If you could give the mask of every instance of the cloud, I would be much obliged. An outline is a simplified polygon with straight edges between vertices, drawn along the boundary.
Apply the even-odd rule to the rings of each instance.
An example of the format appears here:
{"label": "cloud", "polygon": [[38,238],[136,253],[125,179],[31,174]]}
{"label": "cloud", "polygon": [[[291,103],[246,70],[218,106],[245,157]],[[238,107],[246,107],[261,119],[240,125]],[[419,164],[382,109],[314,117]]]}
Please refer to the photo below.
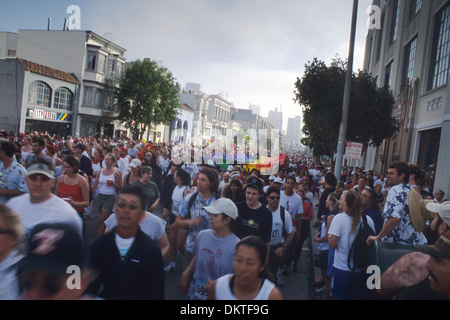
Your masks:
{"label": "cloud", "polygon": [[[216,94],[223,91],[236,106],[246,108],[249,103],[261,105],[263,114],[281,105],[286,113],[300,114],[300,107],[292,102],[295,78],[303,74],[305,64],[315,57],[329,62],[338,53],[342,59],[347,59],[352,7],[352,1],[318,0],[314,1],[282,0],[275,2],[267,0],[201,0],[191,1],[169,0],[130,0],[126,2],[111,0],[106,6],[104,2],[87,2],[89,13],[84,21],[95,32],[101,35],[109,32],[114,34],[116,43],[126,48],[128,60],[147,57],[162,61],[184,87],[185,82],[199,82],[207,93]],[[361,68],[365,36],[367,32],[365,10],[372,1],[362,0],[359,7],[358,40],[355,52],[355,68]]]}

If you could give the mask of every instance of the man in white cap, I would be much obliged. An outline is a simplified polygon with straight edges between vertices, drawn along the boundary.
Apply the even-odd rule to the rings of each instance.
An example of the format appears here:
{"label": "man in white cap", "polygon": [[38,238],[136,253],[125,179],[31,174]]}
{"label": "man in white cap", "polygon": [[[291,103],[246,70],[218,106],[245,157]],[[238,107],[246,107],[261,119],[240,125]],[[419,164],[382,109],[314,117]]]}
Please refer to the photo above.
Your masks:
{"label": "man in white cap", "polygon": [[219,198],[203,209],[209,213],[210,225],[210,229],[201,231],[197,236],[195,244],[195,255],[181,277],[179,283],[180,288],[185,294],[189,290],[188,297],[192,300],[205,300],[208,294],[207,285],[209,281],[213,281],[226,274],[233,273],[233,263],[235,251],[235,246],[239,239],[231,230],[231,225],[238,216],[238,210],[234,202],[227,198]]}
{"label": "man in white cap", "polygon": [[[82,238],[82,220],[78,214],[72,206],[52,193],[56,181],[53,168],[51,162],[43,158],[37,158],[28,168],[25,180],[28,188],[28,192],[20,196],[11,199],[5,204],[20,216],[20,220],[24,228],[24,233],[28,236],[34,226],[41,223],[63,223],[72,226],[79,234]],[[26,237],[22,237],[21,241],[26,241]]]}

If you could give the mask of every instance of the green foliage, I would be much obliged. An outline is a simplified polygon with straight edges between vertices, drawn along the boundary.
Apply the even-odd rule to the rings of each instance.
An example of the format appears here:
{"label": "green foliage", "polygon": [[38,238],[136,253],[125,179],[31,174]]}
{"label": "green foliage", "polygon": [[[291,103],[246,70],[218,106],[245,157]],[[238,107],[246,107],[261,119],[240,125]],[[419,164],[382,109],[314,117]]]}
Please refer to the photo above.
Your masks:
{"label": "green foliage", "polygon": [[153,125],[161,124],[169,124],[176,118],[180,102],[178,96],[180,89],[180,85],[176,83],[170,71],[166,68],[158,66],[156,62],[152,61],[144,61],[138,60],[133,62],[132,66],[126,70],[125,76],[116,95],[117,106],[119,107],[119,113],[116,119],[122,122],[125,127],[132,130],[134,139],[141,139],[144,132]]}
{"label": "green foliage", "polygon": [[[342,115],[343,98],[345,86],[346,64],[341,59],[337,58],[328,66],[324,62],[316,58],[305,65],[305,72],[301,79],[297,78],[295,85],[295,101],[301,105],[303,112],[303,132],[305,136],[302,140],[303,144],[310,147],[316,155],[328,155],[332,158],[337,146]],[[392,109],[394,105],[394,99],[388,89],[377,87],[371,76],[364,72],[352,75],[352,86],[347,127],[347,140],[362,143],[366,146],[370,144],[378,146],[385,139],[393,135],[398,129],[398,123],[392,116]]]}

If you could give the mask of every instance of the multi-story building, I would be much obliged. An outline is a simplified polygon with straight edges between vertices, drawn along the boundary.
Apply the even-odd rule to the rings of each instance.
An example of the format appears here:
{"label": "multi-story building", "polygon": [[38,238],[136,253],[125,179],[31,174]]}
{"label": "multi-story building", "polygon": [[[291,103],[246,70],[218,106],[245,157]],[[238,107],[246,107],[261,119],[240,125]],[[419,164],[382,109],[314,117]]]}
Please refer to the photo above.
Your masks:
{"label": "multi-story building", "polygon": [[209,102],[210,104],[208,108],[208,114],[207,118],[212,124],[212,138],[219,136],[226,136],[228,127],[230,120],[230,109],[233,105],[225,99],[219,95],[210,95],[209,98]]}
{"label": "multi-story building", "polygon": [[282,111],[278,111],[278,107],[277,109],[276,107],[274,111],[270,110],[268,114],[269,121],[272,123],[275,128],[280,130],[280,132],[282,131],[283,119]]}
{"label": "multi-story building", "polygon": [[17,57],[25,59],[52,68],[74,74],[81,84],[78,99],[75,99],[73,107],[72,135],[88,136],[92,134],[102,135],[111,137],[120,131],[120,124],[113,119],[116,113],[113,102],[114,92],[118,86],[123,76],[123,66],[125,62],[125,54],[126,50],[113,42],[91,31],[71,30],[19,30],[17,40]]}
{"label": "multi-story building", "polygon": [[386,171],[390,163],[397,160],[416,163],[428,172],[430,190],[442,189],[448,196],[449,190],[450,172],[447,168],[447,160],[450,156],[450,144],[445,142],[445,137],[450,135],[450,87],[448,83],[450,67],[450,1],[440,0],[427,1],[417,0],[377,0],[372,3],[379,8],[379,16],[372,16],[375,20],[374,27],[369,29],[366,42],[364,69],[372,75],[379,87],[385,86],[390,88],[396,101],[393,116],[399,120],[400,130],[392,137],[384,141],[381,147],[368,150],[365,167],[371,167],[381,171]]}
{"label": "multi-story building", "polygon": [[179,96],[180,102],[185,104],[194,110],[193,123],[192,138],[192,142],[196,145],[201,145],[206,142],[210,140],[212,132],[212,122],[208,118],[210,102],[210,95],[202,92],[200,84],[192,83],[187,83],[184,89],[180,92]]}
{"label": "multi-story building", "polygon": [[38,64],[34,62],[19,58],[0,59],[0,127],[6,131],[21,132],[27,132],[31,133],[35,131],[53,133],[64,137],[72,133],[73,104],[79,91],[80,84],[78,80],[73,74]]}
{"label": "multi-story building", "polygon": [[301,143],[300,142],[302,132],[301,131],[301,116],[296,116],[296,117],[288,119],[287,129],[287,133],[285,139],[286,146],[289,148],[299,148]]}
{"label": "multi-story building", "polygon": [[14,57],[16,56],[17,44],[17,33],[7,32],[0,32],[0,58],[10,57]]}

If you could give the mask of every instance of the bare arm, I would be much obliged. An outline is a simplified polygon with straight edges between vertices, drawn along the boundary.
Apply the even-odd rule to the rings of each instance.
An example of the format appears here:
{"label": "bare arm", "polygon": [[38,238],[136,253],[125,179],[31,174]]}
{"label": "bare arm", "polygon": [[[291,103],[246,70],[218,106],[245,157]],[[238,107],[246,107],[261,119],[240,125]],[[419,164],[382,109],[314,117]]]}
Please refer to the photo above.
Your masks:
{"label": "bare arm", "polygon": [[373,241],[378,241],[382,239],[383,237],[387,235],[393,231],[400,221],[400,220],[401,219],[392,217],[387,219],[383,228],[378,235],[374,236],[370,236],[367,240],[367,244],[370,246],[371,245]]}
{"label": "bare arm", "polygon": [[420,252],[412,252],[401,257],[384,272],[381,277],[381,289],[377,290],[378,293],[384,297],[389,298],[395,298],[395,296],[400,289],[414,285],[425,279],[429,273],[425,266],[429,258],[429,256]]}

